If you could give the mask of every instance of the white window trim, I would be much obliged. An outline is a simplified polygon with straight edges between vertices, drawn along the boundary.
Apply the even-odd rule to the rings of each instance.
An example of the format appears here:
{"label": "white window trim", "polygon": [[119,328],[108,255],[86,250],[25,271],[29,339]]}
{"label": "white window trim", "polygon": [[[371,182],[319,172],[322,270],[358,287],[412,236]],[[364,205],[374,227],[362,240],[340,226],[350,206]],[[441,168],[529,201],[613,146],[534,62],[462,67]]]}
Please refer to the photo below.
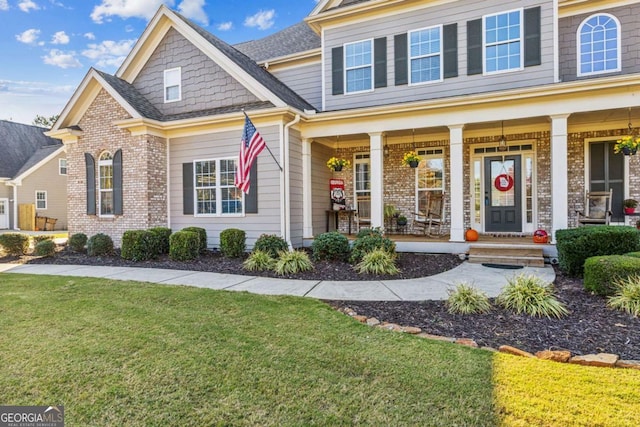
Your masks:
{"label": "white window trim", "polygon": [[[163,98],[165,103],[177,102],[182,100],[182,82],[181,67],[177,67],[170,69],[164,70],[163,93]],[[178,71],[178,95],[177,99],[173,99],[169,100],[167,98],[167,88],[171,86],[169,86],[167,80],[167,74]],[[173,86],[175,85],[170,85]]]}
{"label": "white window trim", "polygon": [[[482,18],[482,41],[483,75],[492,75],[515,72],[524,70],[524,8],[518,8],[505,11],[484,15]],[[518,11],[520,15],[520,30],[519,39],[521,48],[520,51],[520,63],[518,68],[509,68],[511,69],[493,71],[489,72],[486,68],[487,62],[486,52],[487,46],[486,37],[486,18],[510,13]],[[495,44],[502,44],[503,42]]]}
{"label": "white window trim", "polygon": [[[113,196],[113,154],[109,151],[104,151],[99,154],[98,160],[98,166],[97,170],[98,180],[97,190],[98,194],[98,210],[97,208],[98,217],[105,218],[112,218],[116,215],[112,214],[102,214],[102,192],[111,192]],[[101,165],[110,165],[112,172],[112,189],[103,189],[101,183]],[[102,156],[107,152],[112,158],[108,160],[102,160]]]}
{"label": "white window trim", "polygon": [[[407,52],[408,62],[407,60],[409,86],[418,86],[422,85],[442,82],[444,81],[443,52],[443,25],[434,25],[436,26],[427,27],[409,31],[407,37]],[[417,32],[433,29],[438,27],[439,31],[440,40],[439,53],[436,55],[424,55],[413,57],[411,55],[411,34]],[[430,80],[418,82],[412,82],[412,59],[417,59],[438,56],[440,57],[440,71],[438,80]]]}
{"label": "white window trim", "polygon": [[[237,213],[222,213],[222,188],[228,188],[227,186],[223,187],[217,184],[221,182],[220,176],[221,172],[220,167],[220,161],[225,160],[233,160],[237,167],[238,161],[238,157],[221,157],[216,158],[198,159],[193,161],[193,203],[194,203],[193,207],[194,217],[236,217],[240,218],[245,216],[245,210],[246,206],[245,201],[245,193],[239,190],[242,196],[242,211]],[[198,188],[196,178],[196,164],[200,162],[215,162],[216,168],[216,184],[215,188],[216,198],[216,213],[212,214],[204,214],[198,213],[198,199],[197,194]]]}
{"label": "white window trim", "polygon": [[[369,38],[371,39],[367,39],[346,43],[343,46],[343,61],[344,67],[343,74],[344,94],[349,95],[366,93],[374,91],[375,73],[375,69],[374,65],[375,61],[375,49],[374,38]],[[366,68],[367,66],[362,66],[349,68],[347,66],[347,46],[364,42],[369,42],[371,47],[371,62],[367,67],[371,68],[371,87],[368,89],[357,91],[348,92],[347,75],[347,71],[357,69]]]}
{"label": "white window trim", "polygon": [[[576,33],[576,61],[577,75],[578,77],[605,74],[609,73],[620,72],[622,68],[621,67],[622,58],[621,53],[621,23],[616,16],[606,13],[595,13],[583,20],[579,26]],[[605,16],[610,18],[616,22],[617,30],[616,40],[617,44],[616,48],[617,50],[617,65],[616,69],[605,70],[601,71],[595,71],[584,73],[581,70],[582,66],[581,57],[582,53],[581,32],[586,22],[596,16]]]}
{"label": "white window trim", "polygon": [[[364,197],[371,197],[371,188],[367,190],[357,190],[357,169],[356,164],[369,164],[369,174],[371,174],[371,160],[369,152],[359,152],[354,154],[352,161],[353,167],[353,191],[354,199],[353,203],[357,208],[358,196],[363,193],[369,193],[369,196],[361,196]],[[369,186],[371,187],[371,180],[371,176],[369,176]]]}
{"label": "white window trim", "polygon": [[[68,175],[68,163],[66,158],[62,159],[59,159],[59,175],[66,176]],[[62,173],[62,168],[63,170],[62,163],[64,160],[65,166],[64,165],[65,173]]]}
{"label": "white window trim", "polygon": [[[414,206],[414,212],[419,212],[419,195],[420,191],[440,191],[444,194],[446,190],[446,160],[444,147],[426,147],[422,148],[416,149],[416,153],[420,156],[421,161],[429,159],[442,159],[443,164],[442,177],[442,188],[418,188],[419,178],[419,168],[415,168],[414,173]],[[441,150],[443,153],[425,154],[420,154],[425,152],[428,150]]]}
{"label": "white window trim", "polygon": [[[47,210],[48,206],[48,200],[47,191],[45,190],[36,190],[35,193],[35,200],[36,210]],[[39,206],[38,208],[38,203],[39,201],[44,202],[44,207],[40,208]],[[40,193],[44,195],[44,199],[39,199],[38,196],[39,192]]]}

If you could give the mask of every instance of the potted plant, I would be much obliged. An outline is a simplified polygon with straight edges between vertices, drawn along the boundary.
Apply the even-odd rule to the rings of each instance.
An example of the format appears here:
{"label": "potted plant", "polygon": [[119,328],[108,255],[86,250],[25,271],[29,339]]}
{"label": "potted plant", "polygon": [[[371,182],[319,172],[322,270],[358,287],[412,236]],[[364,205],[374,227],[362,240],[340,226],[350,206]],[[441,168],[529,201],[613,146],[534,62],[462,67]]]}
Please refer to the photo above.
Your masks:
{"label": "potted plant", "polygon": [[328,168],[333,170],[336,171],[340,171],[345,167],[349,167],[350,165],[350,161],[346,159],[342,158],[335,157],[331,157],[327,162],[326,164]]}
{"label": "potted plant", "polygon": [[402,165],[406,166],[407,165],[413,168],[417,167],[420,161],[420,158],[416,152],[412,150],[413,151],[406,152],[403,157],[402,164]]}
{"label": "potted plant", "polygon": [[615,142],[617,143],[614,146],[614,153],[621,153],[621,152],[625,155],[630,155],[636,153],[639,145],[640,145],[640,138],[635,138],[631,136],[625,136]]}
{"label": "potted plant", "polygon": [[396,222],[398,226],[406,226],[407,224],[407,217],[403,215],[401,215],[397,217]]}
{"label": "potted plant", "polygon": [[625,199],[623,202],[624,210],[625,214],[633,214],[638,204],[638,201],[634,199]]}

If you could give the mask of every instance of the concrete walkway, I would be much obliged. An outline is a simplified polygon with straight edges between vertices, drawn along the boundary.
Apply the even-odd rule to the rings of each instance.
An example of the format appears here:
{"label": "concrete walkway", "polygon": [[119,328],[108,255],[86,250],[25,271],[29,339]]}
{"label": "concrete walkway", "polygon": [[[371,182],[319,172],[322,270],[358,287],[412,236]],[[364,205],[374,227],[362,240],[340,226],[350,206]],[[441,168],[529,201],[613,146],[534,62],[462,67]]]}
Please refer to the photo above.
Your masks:
{"label": "concrete walkway", "polygon": [[120,280],[130,280],[170,285],[182,285],[221,290],[236,291],[245,291],[258,294],[303,296],[321,299],[350,300],[391,301],[443,300],[447,298],[447,290],[462,282],[466,282],[483,291],[490,297],[497,296],[510,278],[520,274],[532,274],[540,277],[549,283],[555,279],[554,269],[549,266],[542,268],[526,267],[522,269],[507,269],[493,268],[466,262],[451,270],[429,277],[412,279],[371,281],[327,281],[283,279],[180,270],[128,267],[85,266],[81,265],[11,264],[0,264],[0,272],[43,275],[51,275],[106,278]]}

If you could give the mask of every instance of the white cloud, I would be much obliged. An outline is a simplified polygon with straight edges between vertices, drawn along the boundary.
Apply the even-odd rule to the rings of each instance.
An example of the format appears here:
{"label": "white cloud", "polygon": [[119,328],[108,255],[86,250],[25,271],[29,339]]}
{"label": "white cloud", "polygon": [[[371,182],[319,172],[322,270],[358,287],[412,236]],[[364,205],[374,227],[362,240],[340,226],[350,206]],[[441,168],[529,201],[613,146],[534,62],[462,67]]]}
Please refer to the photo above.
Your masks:
{"label": "white cloud", "polygon": [[264,11],[260,10],[260,11],[252,16],[247,17],[245,20],[244,25],[248,27],[256,27],[261,30],[265,30],[271,28],[274,24],[275,10],[272,9]]}
{"label": "white cloud", "polygon": [[83,36],[88,39],[91,40],[95,40],[96,37],[94,33],[90,32],[88,32],[83,35]]}
{"label": "white cloud", "polygon": [[95,6],[90,16],[95,23],[103,23],[105,18],[113,16],[117,16],[124,19],[134,17],[149,19],[153,16],[161,4],[165,4],[170,7],[174,4],[174,0],[102,0],[101,4]]}
{"label": "white cloud", "polygon": [[137,40],[132,39],[130,40],[123,40],[116,42],[117,41],[106,40],[99,44],[89,44],[87,49],[82,52],[82,55],[94,61],[95,65],[99,67],[117,67],[122,64],[127,55],[131,50],[136,41]]}
{"label": "white cloud", "polygon": [[22,11],[27,13],[31,10],[39,10],[40,8],[36,3],[31,0],[21,0],[18,4],[18,6]]}
{"label": "white cloud", "polygon": [[55,114],[59,114],[74,91],[75,85],[62,85],[58,82],[54,83],[48,83],[36,81],[22,81],[0,80],[0,119],[9,119],[16,122],[28,124],[32,122],[36,115],[43,115],[47,117]]}
{"label": "white cloud", "polygon": [[44,63],[50,65],[62,68],[64,69],[81,67],[82,65],[76,57],[76,53],[72,51],[65,52],[57,49],[51,49],[47,55],[43,57]]}
{"label": "white cloud", "polygon": [[21,42],[22,43],[34,45],[38,43],[37,42],[39,35],[41,31],[37,29],[29,29],[15,36],[17,40]]}
{"label": "white cloud", "polygon": [[233,27],[233,23],[230,21],[226,22],[224,22],[219,24],[216,28],[220,31],[228,31],[232,29]]}
{"label": "white cloud", "polygon": [[4,11],[9,10],[8,0],[0,0],[0,11]]}
{"label": "white cloud", "polygon": [[207,25],[209,24],[209,20],[207,15],[203,8],[205,4],[205,0],[183,0],[178,6],[178,11],[186,17]]}
{"label": "white cloud", "polygon": [[58,31],[53,35],[51,43],[54,44],[68,44],[70,40],[69,36],[63,31]]}

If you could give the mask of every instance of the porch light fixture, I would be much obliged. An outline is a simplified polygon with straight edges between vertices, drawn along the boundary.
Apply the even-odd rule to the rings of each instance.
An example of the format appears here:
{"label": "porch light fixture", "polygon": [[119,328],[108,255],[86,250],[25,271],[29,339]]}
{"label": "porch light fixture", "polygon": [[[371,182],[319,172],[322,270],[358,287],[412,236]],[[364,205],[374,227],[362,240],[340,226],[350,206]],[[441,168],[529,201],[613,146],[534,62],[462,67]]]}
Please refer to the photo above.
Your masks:
{"label": "porch light fixture", "polygon": [[384,139],[385,137],[385,141],[383,149],[383,153],[384,157],[389,157],[390,153],[389,146],[388,148],[387,142],[387,138],[385,134]]}
{"label": "porch light fixture", "polygon": [[507,140],[504,134],[504,121],[502,121],[501,124],[501,135],[499,140],[498,151],[506,151],[507,149]]}
{"label": "porch light fixture", "polygon": [[631,107],[629,107],[628,110],[628,133],[630,137],[634,140],[638,137],[637,136],[634,132],[633,129],[631,122]]}

